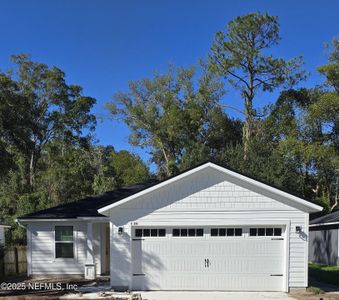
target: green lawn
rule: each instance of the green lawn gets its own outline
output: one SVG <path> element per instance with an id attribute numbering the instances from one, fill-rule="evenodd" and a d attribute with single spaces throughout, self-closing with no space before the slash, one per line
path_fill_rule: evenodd
<path id="1" fill-rule="evenodd" d="M 310 263 L 309 266 L 309 275 L 318 281 L 332 284 L 339 285 L 339 267 L 337 266 L 332 266 Z"/>

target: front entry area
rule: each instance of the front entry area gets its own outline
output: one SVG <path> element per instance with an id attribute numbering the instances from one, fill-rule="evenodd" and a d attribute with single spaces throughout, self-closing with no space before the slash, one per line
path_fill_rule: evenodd
<path id="1" fill-rule="evenodd" d="M 238 291 L 285 291 L 284 285 L 286 275 L 284 270 L 285 260 L 285 228 L 281 226 L 209 226 L 185 227 L 181 226 L 175 227 L 132 227 L 132 271 L 133 275 L 132 286 L 133 290 L 215 290 Z"/>

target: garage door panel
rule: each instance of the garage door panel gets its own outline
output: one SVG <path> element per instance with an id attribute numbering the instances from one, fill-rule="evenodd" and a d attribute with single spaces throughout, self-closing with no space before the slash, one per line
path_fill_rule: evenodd
<path id="1" fill-rule="evenodd" d="M 283 290 L 284 272 L 284 238 L 258 237 L 252 237 L 247 234 L 237 237 L 213 237 L 208 234 L 210 228 L 205 228 L 205 235 L 201 237 L 174 237 L 169 234 L 161 238 L 145 238 L 136 246 L 138 250 L 132 249 L 132 260 L 139 260 L 135 256 L 141 257 L 142 276 L 133 276 L 133 288 L 144 290 L 218 290 L 279 291 Z M 171 233 L 171 228 L 167 228 L 167 233 Z"/>

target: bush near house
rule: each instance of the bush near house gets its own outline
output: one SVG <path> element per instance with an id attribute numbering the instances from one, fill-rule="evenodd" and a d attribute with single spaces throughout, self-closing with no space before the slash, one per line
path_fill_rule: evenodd
<path id="1" fill-rule="evenodd" d="M 336 285 L 339 285 L 339 267 L 337 266 L 322 265 L 320 264 L 310 263 L 309 266 L 309 275 L 318 281 Z"/>

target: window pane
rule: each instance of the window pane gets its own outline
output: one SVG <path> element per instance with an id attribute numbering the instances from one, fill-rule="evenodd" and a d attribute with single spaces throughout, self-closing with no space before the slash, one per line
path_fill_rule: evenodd
<path id="1" fill-rule="evenodd" d="M 55 241 L 73 241 L 73 226 L 55 226 Z"/>
<path id="2" fill-rule="evenodd" d="M 216 228 L 212 228 L 211 231 L 211 236 L 218 236 L 218 229 Z"/>
<path id="3" fill-rule="evenodd" d="M 265 228 L 258 228 L 258 236 L 265 236 Z"/>
<path id="4" fill-rule="evenodd" d="M 181 236 L 187 236 L 187 229 L 181 229 L 180 232 L 181 232 Z"/>
<path id="5" fill-rule="evenodd" d="M 143 236 L 148 237 L 150 236 L 150 229 L 143 229 Z"/>
<path id="6" fill-rule="evenodd" d="M 135 236 L 138 237 L 142 237 L 142 229 L 135 229 Z"/>
<path id="7" fill-rule="evenodd" d="M 173 236 L 179 236 L 180 234 L 180 230 L 178 229 L 173 229 Z"/>
<path id="8" fill-rule="evenodd" d="M 226 236 L 226 229 L 224 228 L 219 228 L 219 236 Z"/>
<path id="9" fill-rule="evenodd" d="M 256 236 L 257 234 L 257 228 L 250 228 L 250 236 Z"/>
<path id="10" fill-rule="evenodd" d="M 166 234 L 166 230 L 164 229 L 159 229 L 159 235 L 160 237 L 164 237 Z"/>
<path id="11" fill-rule="evenodd" d="M 195 233 L 195 229 L 190 228 L 188 231 L 188 235 L 191 236 L 195 236 L 196 234 Z"/>
<path id="12" fill-rule="evenodd" d="M 273 236 L 273 228 L 266 228 L 266 236 Z"/>
<path id="13" fill-rule="evenodd" d="M 203 229 L 202 228 L 198 228 L 197 230 L 197 234 L 195 235 L 199 236 L 203 236 Z"/>
<path id="14" fill-rule="evenodd" d="M 281 236 L 282 233 L 282 229 L 280 228 L 274 228 L 274 236 Z"/>
<path id="15" fill-rule="evenodd" d="M 151 229 L 151 235 L 152 237 L 156 237 L 158 234 L 157 233 L 157 229 Z"/>
<path id="16" fill-rule="evenodd" d="M 235 236 L 242 236 L 242 229 L 240 228 L 235 228 Z"/>
<path id="17" fill-rule="evenodd" d="M 56 243 L 55 245 L 56 249 L 55 247 L 56 254 L 56 258 L 73 258 L 73 243 Z"/>
<path id="18" fill-rule="evenodd" d="M 227 236 L 234 236 L 234 228 L 228 228 L 227 231 Z"/>

